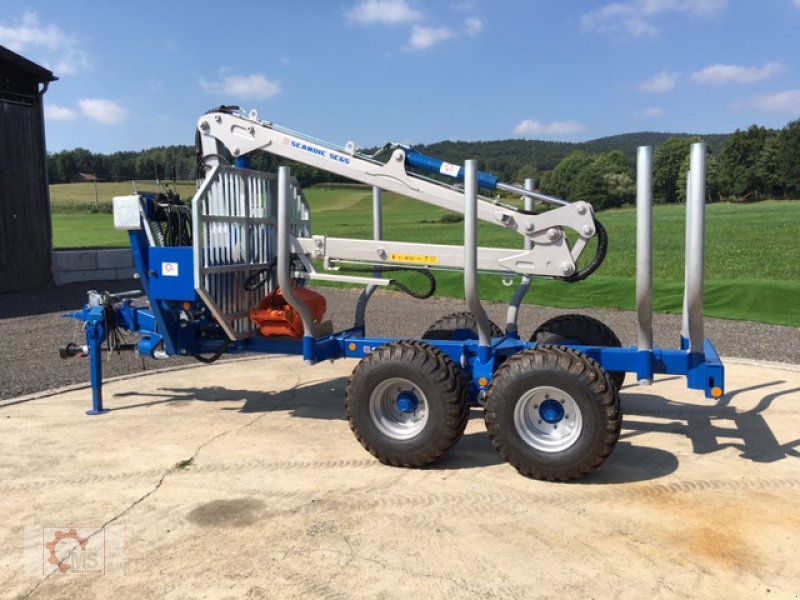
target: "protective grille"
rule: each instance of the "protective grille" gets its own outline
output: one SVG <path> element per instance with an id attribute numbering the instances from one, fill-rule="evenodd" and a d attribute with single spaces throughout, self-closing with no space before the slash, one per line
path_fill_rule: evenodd
<path id="1" fill-rule="evenodd" d="M 249 310 L 256 306 L 266 293 L 273 292 L 275 277 L 266 278 L 263 284 L 252 290 L 245 289 L 245 282 L 259 271 L 272 268 L 277 255 L 277 183 L 275 175 L 227 166 L 218 166 L 208 175 L 192 202 L 194 222 L 195 287 L 215 318 L 225 330 L 230 339 L 237 340 L 254 335 L 258 330 L 248 317 Z M 294 236 L 310 236 L 310 215 L 307 202 L 296 180 L 291 179 L 292 199 L 289 226 Z"/>

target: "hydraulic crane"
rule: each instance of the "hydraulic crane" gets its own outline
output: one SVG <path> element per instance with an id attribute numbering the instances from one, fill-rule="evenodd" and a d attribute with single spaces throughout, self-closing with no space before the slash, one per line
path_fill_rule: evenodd
<path id="1" fill-rule="evenodd" d="M 693 145 L 687 207 L 687 253 L 684 327 L 677 350 L 652 347 L 652 275 L 651 260 L 652 148 L 640 148 L 638 167 L 637 347 L 625 347 L 605 324 L 584 315 L 565 315 L 541 324 L 528 341 L 519 337 L 518 311 L 534 277 L 556 278 L 574 282 L 590 276 L 602 263 L 609 239 L 589 204 L 554 198 L 479 171 L 475 160 L 456 165 L 426 156 L 405 145 L 389 144 L 376 155 L 360 154 L 352 141 L 339 148 L 260 119 L 257 113 L 223 106 L 200 117 L 197 132 L 201 180 L 190 207 L 172 197 L 138 194 L 114 199 L 114 226 L 128 230 L 137 273 L 148 303 L 140 307 L 132 297 L 93 292 L 85 309 L 70 316 L 86 323 L 86 344 L 64 346 L 61 356 L 90 355 L 94 414 L 102 414 L 102 348 L 131 349 L 146 357 L 191 356 L 210 362 L 229 352 L 297 353 L 308 364 L 347 357 L 360 359 L 347 385 L 346 412 L 355 435 L 366 449 L 387 465 L 421 467 L 442 457 L 462 436 L 471 404 L 483 404 L 487 430 L 498 451 L 525 476 L 562 481 L 584 476 L 602 464 L 618 440 L 621 423 L 619 391 L 627 371 L 646 384 L 658 373 L 686 375 L 688 386 L 716 398 L 724 392 L 724 369 L 711 342 L 704 339 L 702 321 L 705 145 Z M 378 200 L 383 189 L 464 215 L 464 245 L 347 239 L 311 233 L 311 211 L 301 188 L 287 165 L 270 174 L 248 168 L 247 157 L 261 151 L 372 186 Z M 401 266 L 427 275 L 439 269 L 463 271 L 468 312 L 443 316 L 417 339 L 368 337 L 365 325 L 366 306 L 376 289 L 399 284 L 386 274 Z M 325 317 L 326 299 L 307 285 L 316 281 L 335 281 L 364 286 L 351 327 L 337 331 Z M 502 328 L 489 320 L 479 298 L 478 272 L 520 278 Z M 522 236 L 517 248 L 478 247 L 477 221 L 488 222 Z M 479 194 L 480 189 L 525 197 L 526 209 Z M 579 260 L 593 238 L 597 238 L 595 257 L 580 269 Z M 118 331 L 135 332 L 138 342 L 121 347 Z M 548 205 L 550 210 L 532 211 L 532 200 Z M 380 203 L 376 201 L 376 239 L 380 228 Z M 368 271 L 364 274 L 343 273 L 340 269 Z"/>

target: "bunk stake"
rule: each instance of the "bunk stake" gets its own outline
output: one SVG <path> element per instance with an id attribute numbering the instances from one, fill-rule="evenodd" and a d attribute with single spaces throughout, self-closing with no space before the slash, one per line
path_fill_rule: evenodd
<path id="1" fill-rule="evenodd" d="M 278 283 L 286 302 L 300 314 L 304 329 L 304 357 L 307 363 L 313 362 L 311 354 L 305 352 L 314 336 L 314 321 L 310 310 L 304 302 L 300 301 L 293 290 L 290 271 L 291 255 L 291 239 L 289 205 L 291 172 L 289 167 L 281 166 L 278 170 L 278 209 L 277 256 Z"/>
<path id="2" fill-rule="evenodd" d="M 685 327 L 684 335 L 688 337 L 688 348 L 691 353 L 704 353 L 703 304 L 704 282 L 704 246 L 706 171 L 706 144 L 696 143 L 691 145 L 690 173 L 687 192 L 686 239 L 686 251 L 684 303 L 685 311 L 684 319 Z"/>
<path id="3" fill-rule="evenodd" d="M 477 160 L 466 160 L 465 164 L 464 183 L 465 207 L 464 214 L 464 274 L 465 296 L 469 308 L 476 320 L 479 336 L 480 348 L 490 350 L 491 338 L 491 328 L 489 319 L 480 301 L 477 277 L 477 256 L 478 252 L 477 243 L 477 198 L 478 194 L 477 173 Z M 487 351 L 487 357 L 481 356 L 482 362 L 487 362 L 489 357 Z"/>
<path id="4" fill-rule="evenodd" d="M 518 336 L 518 331 L 519 309 L 531 286 L 532 278 L 528 276 L 522 276 L 520 283 L 510 303 L 507 311 L 505 333 L 508 335 Z M 532 213 L 534 208 L 534 198 L 525 195 L 524 200 L 524 210 L 529 213 Z M 524 184 L 526 190 L 533 192 L 534 188 L 534 180 L 531 178 L 526 178 Z M 533 241 L 527 237 L 524 240 L 524 248 L 530 251 L 533 247 Z"/>
<path id="5" fill-rule="evenodd" d="M 653 296 L 652 250 L 653 150 L 651 146 L 638 147 L 637 164 L 637 253 L 636 290 L 637 324 L 637 346 L 642 356 L 639 362 L 637 372 L 639 383 L 645 385 L 652 383 L 652 365 L 650 361 L 650 352 L 653 347 L 652 312 Z"/>

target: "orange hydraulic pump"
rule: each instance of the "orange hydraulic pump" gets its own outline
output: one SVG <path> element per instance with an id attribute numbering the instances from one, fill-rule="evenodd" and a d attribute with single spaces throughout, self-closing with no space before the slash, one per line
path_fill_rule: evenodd
<path id="1" fill-rule="evenodd" d="M 285 336 L 296 338 L 303 338 L 304 331 L 303 324 L 299 313 L 287 303 L 280 289 L 280 287 L 266 296 L 255 309 L 250 311 L 249 318 L 258 325 L 261 334 L 268 337 Z M 293 289 L 294 295 L 310 309 L 315 324 L 319 324 L 323 319 L 327 306 L 325 297 L 318 293 L 305 288 L 298 287 Z"/>

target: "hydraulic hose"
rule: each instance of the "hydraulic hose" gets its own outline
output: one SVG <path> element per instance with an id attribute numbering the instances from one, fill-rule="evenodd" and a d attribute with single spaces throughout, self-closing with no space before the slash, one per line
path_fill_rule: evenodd
<path id="1" fill-rule="evenodd" d="M 607 232 L 601 223 L 595 217 L 594 223 L 598 240 L 598 247 L 592 262 L 585 268 L 569 276 L 560 278 L 564 281 L 571 283 L 581 281 L 587 278 L 599 268 L 605 259 L 608 247 L 608 237 Z"/>
<path id="2" fill-rule="evenodd" d="M 423 269 L 397 266 L 388 266 L 362 267 L 349 266 L 344 269 L 353 272 L 363 272 L 379 274 L 390 272 L 412 272 L 421 274 L 428 280 L 429 286 L 425 292 L 417 292 L 395 279 L 390 279 L 390 285 L 416 299 L 424 300 L 433 296 L 436 290 L 436 280 L 434 274 L 427 269 Z"/>

